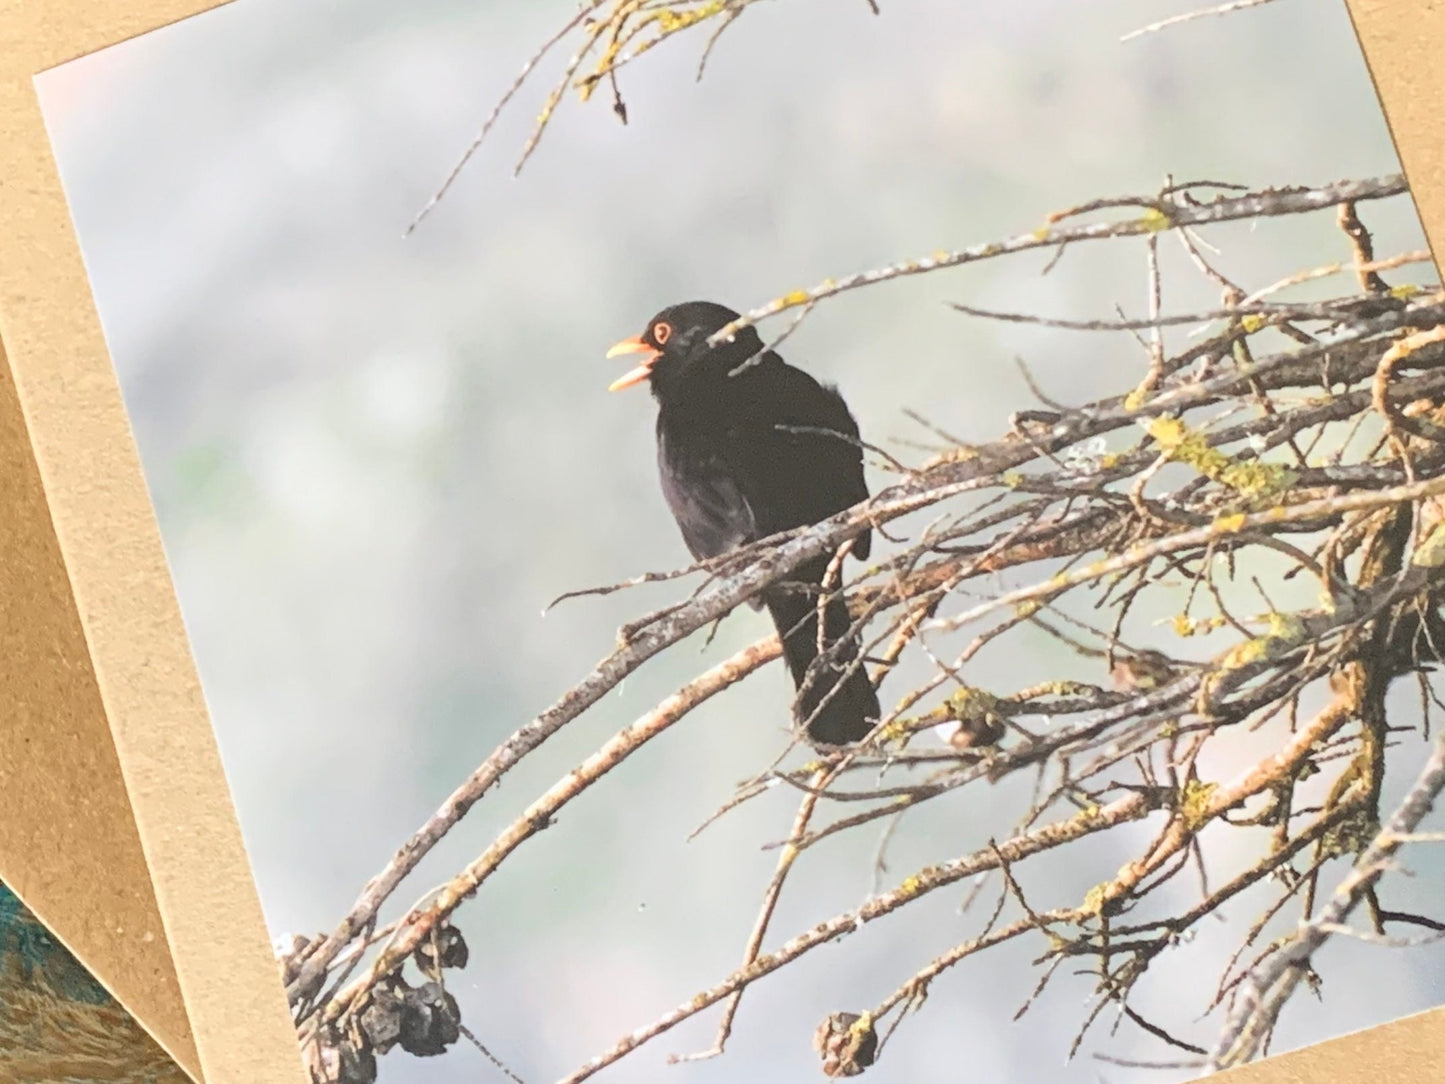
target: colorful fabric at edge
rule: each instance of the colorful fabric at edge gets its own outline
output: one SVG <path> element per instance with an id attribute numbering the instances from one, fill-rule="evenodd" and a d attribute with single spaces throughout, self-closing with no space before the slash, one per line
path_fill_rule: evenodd
<path id="1" fill-rule="evenodd" d="M 0 1084 L 185 1084 L 189 1079 L 164 1053 L 156 1043 L 4 885 L 0 883 Z"/>

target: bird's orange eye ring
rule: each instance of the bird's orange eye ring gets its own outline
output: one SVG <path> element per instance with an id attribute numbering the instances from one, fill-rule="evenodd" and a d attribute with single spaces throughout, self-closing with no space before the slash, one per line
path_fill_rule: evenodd
<path id="1" fill-rule="evenodd" d="M 653 326 L 652 335 L 658 346 L 664 346 L 672 334 L 672 328 L 670 324 L 660 321 Z"/>

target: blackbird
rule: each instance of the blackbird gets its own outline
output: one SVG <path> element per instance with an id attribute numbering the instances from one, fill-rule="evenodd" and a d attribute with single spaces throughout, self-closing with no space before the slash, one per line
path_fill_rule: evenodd
<path id="1" fill-rule="evenodd" d="M 838 392 L 768 351 L 752 326 L 710 349 L 706 340 L 739 315 L 713 302 L 693 301 L 666 308 L 652 318 L 642 335 L 615 344 L 606 356 L 637 355 L 640 363 L 610 386 L 613 391 L 648 381 L 659 408 L 656 427 L 659 470 L 664 495 L 694 559 L 709 558 L 780 531 L 814 524 L 867 498 L 858 426 Z M 834 591 L 824 609 L 824 646 L 838 645 L 808 682 L 808 672 L 818 655 L 818 595 L 830 560 L 825 556 L 804 563 L 760 593 L 782 640 L 783 652 L 796 687 L 795 716 L 815 743 L 838 745 L 861 740 L 880 716 L 879 703 L 861 664 L 842 677 L 859 650 L 853 639 L 842 643 L 852 624 L 844 595 Z M 870 531 L 856 537 L 852 553 L 866 559 L 870 548 Z"/>

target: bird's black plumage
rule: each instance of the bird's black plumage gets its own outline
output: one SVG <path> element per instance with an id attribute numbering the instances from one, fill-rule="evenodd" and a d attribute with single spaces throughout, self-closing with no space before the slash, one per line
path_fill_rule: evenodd
<path id="1" fill-rule="evenodd" d="M 657 450 L 663 493 L 692 555 L 701 560 L 780 531 L 818 522 L 868 497 L 857 424 L 839 393 L 767 351 L 754 328 L 745 328 L 731 341 L 709 348 L 705 341 L 739 314 L 711 302 L 687 302 L 658 312 L 642 335 L 618 344 L 609 354 L 641 354 L 641 363 L 612 386 L 617 389 L 647 380 L 658 403 Z M 761 594 L 782 639 L 784 654 L 796 686 L 803 690 L 795 709 L 814 741 L 837 745 L 861 739 L 879 717 L 878 700 L 861 664 L 839 681 L 858 651 L 855 642 L 843 643 L 809 680 L 809 669 L 818 655 L 817 590 L 826 575 L 827 558 L 807 562 Z M 824 608 L 824 643 L 830 647 L 844 638 L 852 624 L 844 598 L 834 592 Z M 852 553 L 866 559 L 870 548 L 870 532 L 858 535 Z"/>

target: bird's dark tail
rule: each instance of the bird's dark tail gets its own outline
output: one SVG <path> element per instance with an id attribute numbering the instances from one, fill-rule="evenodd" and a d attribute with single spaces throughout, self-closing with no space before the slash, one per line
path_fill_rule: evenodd
<path id="1" fill-rule="evenodd" d="M 857 655 L 857 644 L 850 642 L 832 653 L 828 664 L 815 675 L 794 708 L 797 721 L 809 720 L 808 735 L 814 742 L 844 745 L 864 738 L 880 717 L 879 703 L 864 666 L 858 666 L 839 683 L 839 677 Z M 779 635 L 795 687 L 802 688 L 818 651 L 817 596 L 804 590 L 780 586 L 766 592 L 763 597 Z M 843 594 L 837 592 L 830 597 L 824 611 L 824 646 L 834 644 L 845 637 L 852 623 Z M 785 577 L 787 582 L 822 584 L 828 561 L 807 562 Z"/>

